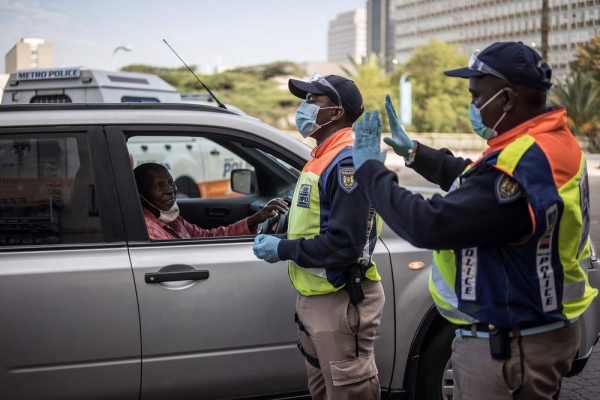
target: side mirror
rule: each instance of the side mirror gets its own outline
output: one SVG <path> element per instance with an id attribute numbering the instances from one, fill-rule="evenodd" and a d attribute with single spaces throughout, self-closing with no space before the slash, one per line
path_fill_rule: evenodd
<path id="1" fill-rule="evenodd" d="M 246 195 L 256 194 L 257 188 L 257 179 L 255 171 L 247 169 L 235 169 L 231 171 L 230 185 L 234 192 Z"/>

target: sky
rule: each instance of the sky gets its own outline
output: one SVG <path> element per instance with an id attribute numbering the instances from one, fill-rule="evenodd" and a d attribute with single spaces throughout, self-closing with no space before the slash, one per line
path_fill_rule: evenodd
<path id="1" fill-rule="evenodd" d="M 298 62 L 311 61 L 327 61 L 327 36 L 329 24 L 338 14 L 360 8 L 366 8 L 366 0 L 94 0 L 0 0 L 0 50 L 5 56 L 14 45 L 24 37 L 39 37 L 55 45 L 55 67 L 84 67 L 108 70 L 112 68 L 113 52 L 119 46 L 130 45 L 134 48 L 128 52 L 121 50 L 114 55 L 116 69 L 131 64 L 143 64 L 165 67 L 181 67 L 181 62 L 162 40 L 165 39 L 188 65 L 195 65 L 203 72 L 217 66 L 234 66 L 253 65 L 285 60 Z M 1 62 L 0 73 L 4 73 L 5 63 Z"/>

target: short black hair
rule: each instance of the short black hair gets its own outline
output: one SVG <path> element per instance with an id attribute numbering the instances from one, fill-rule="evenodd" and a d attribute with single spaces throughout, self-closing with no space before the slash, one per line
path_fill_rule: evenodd
<path id="1" fill-rule="evenodd" d="M 146 194 L 150 184 L 149 179 L 155 172 L 161 169 L 166 169 L 163 165 L 156 163 L 146 163 L 138 165 L 133 171 L 136 183 L 139 194 Z"/>

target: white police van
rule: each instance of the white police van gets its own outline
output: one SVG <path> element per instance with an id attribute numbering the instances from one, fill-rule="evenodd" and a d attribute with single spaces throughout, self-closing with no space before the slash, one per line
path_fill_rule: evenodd
<path id="1" fill-rule="evenodd" d="M 99 103 L 179 103 L 181 99 L 179 92 L 172 86 L 157 76 L 150 74 L 96 70 L 78 68 L 64 68 L 21 70 L 10 75 L 2 97 L 2 104 L 53 103 Z"/>
<path id="2" fill-rule="evenodd" d="M 152 74 L 99 70 L 83 68 L 53 68 L 48 69 L 21 70 L 9 76 L 2 98 L 2 104 L 57 103 L 200 103 L 217 107 L 217 102 L 200 101 L 197 95 L 182 95 L 172 86 L 159 77 Z M 246 163 L 229 150 L 215 143 L 200 139 L 175 140 L 158 137 L 147 137 L 142 141 L 133 138 L 128 145 L 132 167 L 144 163 L 151 162 L 163 164 L 174 178 L 179 190 L 177 194 L 181 197 L 199 198 L 204 197 L 227 197 L 238 196 L 229 188 L 231 170 L 247 167 Z M 226 106 L 241 114 L 245 113 L 232 106 Z"/>

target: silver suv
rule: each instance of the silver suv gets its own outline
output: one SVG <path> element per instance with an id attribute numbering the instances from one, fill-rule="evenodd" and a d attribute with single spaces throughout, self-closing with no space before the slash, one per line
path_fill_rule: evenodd
<path id="1" fill-rule="evenodd" d="M 296 346 L 296 326 L 294 322 L 294 293 L 284 262 L 272 266 L 253 257 L 251 236 L 149 242 L 132 169 L 132 146 L 160 153 L 168 169 L 175 163 L 193 162 L 210 172 L 225 170 L 219 155 L 227 150 L 246 162 L 228 172 L 230 197 L 189 197 L 178 200 L 184 218 L 204 228 L 223 226 L 251 215 L 276 196 L 290 200 L 300 170 L 310 156 L 310 147 L 255 119 L 214 107 L 160 104 L 75 104 L 0 106 L 0 399 L 157 399 L 308 398 L 304 361 Z M 449 360 L 454 328 L 436 313 L 427 289 L 431 252 L 412 247 L 385 226 L 374 255 L 387 298 L 375 348 L 384 399 L 418 398 L 435 400 L 452 397 L 452 370 Z M 596 299 L 584 316 L 581 347 L 571 373 L 580 373 L 600 332 L 600 300 Z M 198 139 L 208 146 L 201 159 L 190 160 L 193 154 L 177 144 Z M 600 266 L 596 260 L 588 269 L 591 285 L 600 287 Z M 266 232 L 285 230 L 283 221 L 271 221 L 261 228 Z M 408 268 L 423 263 L 424 269 Z M 161 149 L 149 147 L 159 141 Z"/>

